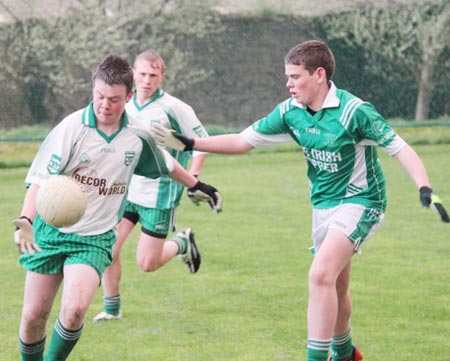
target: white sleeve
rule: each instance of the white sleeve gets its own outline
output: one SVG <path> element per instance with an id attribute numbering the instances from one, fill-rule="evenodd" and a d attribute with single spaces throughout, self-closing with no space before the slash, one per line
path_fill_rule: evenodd
<path id="1" fill-rule="evenodd" d="M 179 99 L 171 96 L 166 98 L 170 100 L 168 109 L 169 113 L 173 118 L 181 129 L 181 134 L 187 137 L 192 138 L 203 138 L 209 136 L 205 128 L 198 118 L 193 108 Z M 194 151 L 191 157 L 195 157 L 206 153 L 207 152 Z"/>
<path id="2" fill-rule="evenodd" d="M 169 115 L 173 118 L 180 128 L 182 134 L 190 138 L 202 138 L 208 136 L 207 132 L 205 128 L 198 118 L 195 112 L 192 107 L 178 99 L 172 96 L 169 104 L 167 102 Z"/>
<path id="3" fill-rule="evenodd" d="M 396 154 L 407 144 L 404 140 L 404 139 L 399 136 L 400 135 L 396 134 L 393 140 L 387 146 L 383 148 L 390 156 L 394 156 Z"/>
<path id="4" fill-rule="evenodd" d="M 174 159 L 166 150 L 161 147 L 158 147 L 163 155 L 164 156 L 166 165 L 170 173 L 171 172 L 174 170 Z"/>
<path id="5" fill-rule="evenodd" d="M 246 141 L 255 148 L 259 148 L 269 146 L 275 144 L 292 141 L 292 137 L 288 133 L 272 135 L 267 135 L 261 134 L 255 131 L 251 125 L 241 132 Z"/>

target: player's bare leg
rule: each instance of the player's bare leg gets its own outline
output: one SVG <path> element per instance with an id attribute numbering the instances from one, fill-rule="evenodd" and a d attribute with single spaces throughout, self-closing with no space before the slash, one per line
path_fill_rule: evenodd
<path id="1" fill-rule="evenodd" d="M 85 264 L 70 264 L 64 266 L 64 283 L 63 287 L 60 313 L 53 330 L 53 332 L 45 358 L 49 360 L 65 360 L 81 336 L 86 313 L 90 305 L 98 287 L 100 280 L 98 273 L 94 268 Z"/>
<path id="2" fill-rule="evenodd" d="M 315 256 L 310 269 L 309 276 L 309 287 L 308 322 L 308 341 L 313 347 L 309 348 L 307 352 L 316 353 L 312 349 L 317 347 L 322 349 L 321 354 L 326 361 L 329 346 L 336 327 L 339 311 L 340 303 L 342 308 L 341 312 L 346 311 L 339 316 L 346 319 L 351 312 L 351 304 L 344 294 L 344 289 L 348 287 L 349 278 L 350 274 L 349 270 L 354 252 L 354 245 L 344 234 L 331 228 L 328 232 L 326 237 Z M 338 297 L 338 279 L 340 283 L 339 286 L 341 301 Z"/>
<path id="3" fill-rule="evenodd" d="M 164 238 L 159 238 L 148 235 L 141 232 L 136 253 L 136 261 L 139 267 L 145 272 L 151 272 L 156 270 L 164 265 L 172 259 L 178 252 L 179 248 L 177 244 L 172 241 L 168 241 Z"/>
<path id="4" fill-rule="evenodd" d="M 103 298 L 104 310 L 95 316 L 92 321 L 96 322 L 102 320 L 120 319 L 122 315 L 120 311 L 120 283 L 122 271 L 121 260 L 120 254 L 123 246 L 130 233 L 133 231 L 135 224 L 124 217 L 117 226 L 118 235 L 117 240 L 113 247 L 112 261 L 111 265 L 106 268 L 102 277 L 102 285 L 104 294 Z"/>
<path id="5" fill-rule="evenodd" d="M 28 344 L 32 344 L 42 340 L 45 336 L 45 326 L 49 316 L 55 298 L 59 287 L 63 279 L 61 274 L 49 275 L 27 271 L 24 290 L 24 303 L 19 331 L 20 340 Z"/>
<path id="6" fill-rule="evenodd" d="M 42 360 L 44 356 L 44 352 L 46 344 L 46 325 L 59 286 L 62 280 L 62 275 L 45 275 L 27 271 L 24 292 L 24 300 L 19 331 L 19 346 L 22 360 Z M 41 295 L 40 293 L 44 290 L 46 291 Z"/>
<path id="7" fill-rule="evenodd" d="M 135 224 L 131 222 L 127 219 L 123 218 L 117 226 L 118 235 L 117 240 L 113 247 L 112 261 L 111 265 L 106 268 L 102 278 L 102 284 L 105 296 L 111 297 L 120 293 L 119 286 L 122 272 L 120 252 L 127 238 L 134 228 Z"/>

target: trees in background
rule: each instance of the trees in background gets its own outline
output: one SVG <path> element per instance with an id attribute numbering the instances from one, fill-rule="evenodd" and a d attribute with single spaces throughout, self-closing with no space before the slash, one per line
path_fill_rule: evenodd
<path id="1" fill-rule="evenodd" d="M 31 118 L 33 123 L 47 122 L 51 119 L 59 119 L 64 115 L 78 108 L 90 98 L 90 82 L 92 70 L 108 54 L 116 53 L 125 56 L 132 62 L 137 54 L 150 48 L 157 49 L 166 60 L 169 71 L 165 85 L 173 91 L 184 89 L 188 85 L 202 80 L 211 74 L 208 70 L 192 67 L 192 52 L 189 45 L 194 39 L 198 39 L 208 34 L 221 32 L 220 18 L 204 7 L 195 5 L 195 1 L 142 1 L 138 3 L 127 0 L 81 0 L 73 3 L 73 7 L 66 7 L 64 15 L 38 19 L 27 13 L 25 18 L 21 18 L 17 15 L 14 22 L 3 26 L 0 32 L 0 61 L 4 66 L 4 71 L 0 75 L 0 79 L 9 92 L 16 95 L 5 103 L 7 107 L 0 112 L 2 124 L 7 125 L 11 118 L 16 120 L 11 125 L 17 125 L 24 119 Z M 181 41 L 185 47 L 177 46 Z M 13 10 L 8 10 L 14 15 Z"/>
<path id="2" fill-rule="evenodd" d="M 371 69 L 374 74 L 383 74 L 387 81 L 402 81 L 394 74 L 390 73 L 389 62 L 397 65 L 414 77 L 417 85 L 417 94 L 415 110 L 415 121 L 428 119 L 430 111 L 430 105 L 435 88 L 438 84 L 443 85 L 442 80 L 447 79 L 446 75 L 450 70 L 448 56 L 450 49 L 450 2 L 446 0 L 419 0 L 406 2 L 397 0 L 380 5 L 370 3 L 355 10 L 342 14 L 335 14 L 326 18 L 324 25 L 328 38 L 342 41 L 351 47 L 357 46 L 364 49 L 364 55 Z M 446 88 L 446 100 L 450 99 L 450 87 L 445 83 Z"/>
<path id="3" fill-rule="evenodd" d="M 377 105 L 387 117 L 414 118 L 419 120 L 450 114 L 450 3 L 446 0 L 404 0 L 384 1 L 378 5 L 358 0 L 344 12 L 319 17 L 281 16 L 224 16 L 210 10 L 215 0 L 71 0 L 54 0 L 46 17 L 40 0 L 0 0 L 0 8 L 15 21 L 0 26 L 0 53 L 1 73 L 0 122 L 3 127 L 54 121 L 82 106 L 90 99 L 90 79 L 93 68 L 106 54 L 119 53 L 132 61 L 137 54 L 149 48 L 157 49 L 166 60 L 168 72 L 164 88 L 189 102 L 209 122 L 239 127 L 269 111 L 274 104 L 288 96 L 284 85 L 282 63 L 285 52 L 295 44 L 309 38 L 321 38 L 327 40 L 338 58 L 338 66 L 335 76 L 340 86 L 351 90 Z"/>

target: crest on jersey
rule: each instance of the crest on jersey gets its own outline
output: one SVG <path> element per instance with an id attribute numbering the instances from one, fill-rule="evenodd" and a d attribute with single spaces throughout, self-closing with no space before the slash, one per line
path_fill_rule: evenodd
<path id="1" fill-rule="evenodd" d="M 372 130 L 375 135 L 379 136 L 383 133 L 384 129 L 384 123 L 381 121 L 374 121 L 372 125 Z"/>
<path id="2" fill-rule="evenodd" d="M 325 146 L 329 147 L 333 147 L 336 146 L 336 141 L 337 137 L 336 135 L 331 133 L 326 133 L 328 134 L 324 134 L 323 138 Z"/>
<path id="3" fill-rule="evenodd" d="M 125 166 L 129 166 L 133 160 L 136 152 L 134 151 L 125 151 L 125 157 L 124 162 Z"/>
<path id="4" fill-rule="evenodd" d="M 47 170 L 49 174 L 58 174 L 60 169 L 61 163 L 61 157 L 55 154 L 52 154 L 48 164 L 47 166 Z"/>
<path id="5" fill-rule="evenodd" d="M 80 157 L 79 159 L 79 163 L 81 164 L 85 164 L 90 163 L 90 158 L 88 154 L 87 153 L 83 153 Z"/>

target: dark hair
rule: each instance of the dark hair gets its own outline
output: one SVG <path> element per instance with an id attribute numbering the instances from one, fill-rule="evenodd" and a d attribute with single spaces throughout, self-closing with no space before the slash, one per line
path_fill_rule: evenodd
<path id="1" fill-rule="evenodd" d="M 333 53 L 325 42 L 317 40 L 310 40 L 299 44 L 292 48 L 286 55 L 284 60 L 285 64 L 301 65 L 311 74 L 319 67 L 325 68 L 327 80 L 330 80 L 334 73 L 335 67 L 335 61 Z"/>
<path id="2" fill-rule="evenodd" d="M 108 85 L 125 85 L 127 93 L 131 92 L 133 88 L 133 74 L 132 69 L 130 65 L 126 59 L 118 55 L 109 55 L 98 65 L 93 74 L 92 78 L 93 82 L 100 81 Z"/>

